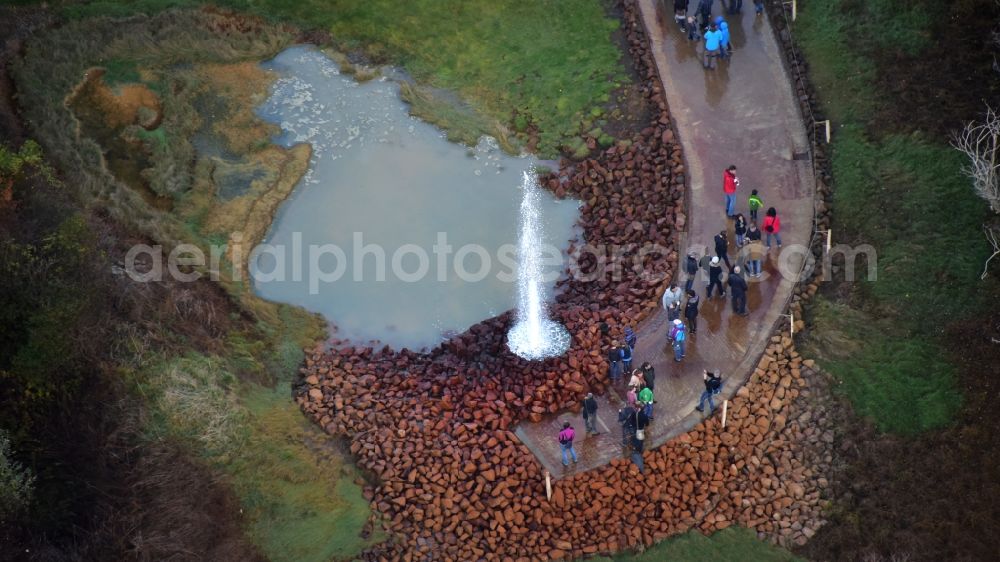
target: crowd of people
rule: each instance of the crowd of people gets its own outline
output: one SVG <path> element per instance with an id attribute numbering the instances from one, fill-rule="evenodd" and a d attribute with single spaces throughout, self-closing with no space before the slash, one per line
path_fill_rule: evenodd
<path id="1" fill-rule="evenodd" d="M 734 258 L 736 265 L 730 261 L 728 229 L 720 231 L 713 239 L 715 256 L 706 253 L 699 261 L 696 251 L 689 252 L 685 261 L 684 270 L 687 276 L 686 286 L 690 291 L 700 267 L 705 270 L 708 277 L 707 298 L 711 299 L 716 290 L 720 297 L 726 297 L 726 284 L 730 290 L 733 312 L 744 316 L 748 314 L 746 298 L 748 287 L 747 278 L 760 278 L 762 274 L 762 263 L 773 242 L 780 248 L 782 244 L 780 234 L 781 222 L 776 209 L 772 207 L 767 209 L 763 223 L 763 233 L 757 223 L 759 211 L 763 206 L 763 201 L 757 189 L 752 190 L 747 201 L 749 220 L 741 213 L 736 211 L 736 193 L 740 183 L 734 166 L 730 166 L 723 173 L 723 185 L 725 212 L 728 219 L 732 220 L 737 254 Z M 728 275 L 723 271 L 722 262 L 727 267 Z"/>
<path id="2" fill-rule="evenodd" d="M 746 201 L 748 218 L 737 209 L 737 194 L 741 185 L 736 166 L 730 165 L 723 173 L 723 203 L 725 215 L 732 223 L 737 253 L 730 259 L 729 229 L 724 229 L 714 236 L 714 256 L 707 251 L 699 258 L 696 251 L 688 252 L 680 266 L 685 278 L 683 291 L 676 282 L 671 282 L 662 294 L 661 305 L 666 313 L 668 326 L 666 337 L 673 351 L 674 361 L 680 363 L 685 359 L 688 334 L 697 334 L 700 298 L 695 288 L 697 274 L 704 269 L 707 278 L 705 298 L 725 298 L 728 287 L 733 314 L 749 316 L 747 297 L 750 279 L 762 277 L 762 262 L 774 241 L 780 249 L 782 243 L 780 236 L 781 223 L 775 207 L 769 207 L 765 213 L 762 232 L 757 223 L 760 210 L 764 208 L 762 196 L 756 189 L 752 189 Z M 651 363 L 645 361 L 639 369 L 632 368 L 638 337 L 632 327 L 625 327 L 623 341 L 611 346 L 607 354 L 608 367 L 607 376 L 612 386 L 620 387 L 627 374 L 625 399 L 618 412 L 618 420 L 622 430 L 622 446 L 641 471 L 646 429 L 653 419 L 655 372 Z M 704 413 L 707 402 L 709 417 L 716 408 L 713 397 L 721 392 L 722 378 L 718 370 L 703 370 L 704 389 L 694 410 Z M 588 436 L 599 434 L 597 424 L 598 401 L 588 392 L 582 403 L 582 413 Z M 571 423 L 565 422 L 559 437 L 564 465 L 577 461 L 573 441 L 575 434 Z M 610 335 L 610 328 L 602 323 L 601 334 Z"/>
<path id="3" fill-rule="evenodd" d="M 717 15 L 713 20 L 712 15 L 714 0 L 698 0 L 694 13 L 689 14 L 690 0 L 674 0 L 674 18 L 682 32 L 687 34 L 689 40 L 703 39 L 703 64 L 706 69 L 715 69 L 715 59 L 726 59 L 730 57 L 733 50 L 728 23 L 722 15 Z M 743 0 L 730 0 L 727 11 L 729 15 L 736 15 L 742 12 Z M 763 0 L 754 0 L 756 16 L 762 16 L 764 8 Z"/>
<path id="4" fill-rule="evenodd" d="M 704 252 L 692 251 L 683 256 L 679 265 L 680 272 L 664 291 L 661 302 L 667 318 L 666 338 L 673 352 L 673 361 L 680 364 L 685 360 L 689 339 L 698 333 L 698 319 L 702 302 L 729 295 L 733 315 L 750 316 L 748 294 L 751 283 L 763 276 L 763 263 L 773 246 L 782 247 L 781 220 L 775 207 L 765 207 L 764 197 L 756 188 L 745 194 L 745 210 L 739 205 L 740 181 L 735 164 L 723 170 L 722 192 L 724 213 L 731 224 L 713 236 L 712 245 L 705 247 Z M 632 327 L 626 327 L 623 340 L 611 346 L 607 353 L 608 368 L 607 375 L 612 386 L 624 390 L 625 398 L 618 410 L 617 420 L 621 428 L 621 445 L 640 470 L 644 469 L 642 459 L 647 429 L 653 420 L 655 397 L 655 373 L 652 365 L 645 361 L 639 369 L 632 369 L 638 338 Z M 696 0 L 695 12 L 689 13 L 692 0 L 674 0 L 674 15 L 676 23 L 689 40 L 703 40 L 703 65 L 708 70 L 715 69 L 717 61 L 731 58 L 733 51 L 729 25 L 723 15 L 712 16 L 714 0 Z M 712 416 L 716 407 L 714 397 L 722 392 L 723 380 L 719 370 L 706 370 L 702 374 L 703 391 L 694 410 Z M 588 435 L 598 435 L 598 400 L 588 393 L 582 402 L 582 414 Z M 571 423 L 565 422 L 559 435 L 563 465 L 578 461 L 572 444 L 575 436 Z M 719 0 L 728 15 L 740 14 L 743 0 Z M 700 296 L 695 282 L 704 270 L 705 296 Z M 756 16 L 762 16 L 764 8 L 763 0 L 754 0 Z M 610 337 L 610 328 L 602 322 L 601 333 Z M 683 278 L 683 289 L 677 282 Z"/>

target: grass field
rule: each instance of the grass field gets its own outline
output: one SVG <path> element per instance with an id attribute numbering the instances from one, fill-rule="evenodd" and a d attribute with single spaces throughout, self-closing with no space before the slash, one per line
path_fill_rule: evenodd
<path id="1" fill-rule="evenodd" d="M 270 388 L 240 381 L 235 371 L 246 368 L 252 360 L 236 349 L 213 357 L 190 352 L 186 356 L 158 358 L 138 367 L 131 377 L 138 393 L 148 398 L 153 418 L 147 428 L 149 440 L 179 439 L 227 476 L 249 524 L 248 536 L 271 561 L 319 561 L 352 557 L 384 537 L 376 532 L 367 537 L 362 535 L 370 510 L 356 481 L 360 475 L 338 450 L 329 447 L 329 438 L 306 420 L 290 397 L 291 389 L 287 380 Z"/>
<path id="2" fill-rule="evenodd" d="M 248 443 L 225 468 L 233 477 L 233 485 L 254 522 L 249 534 L 271 560 L 317 562 L 354 557 L 365 548 L 385 538 L 377 531 L 365 539 L 362 532 L 371 508 L 355 481 L 361 474 L 336 450 L 325 451 L 320 447 L 330 439 L 304 418 L 296 404 L 289 399 L 292 390 L 286 382 L 273 388 L 255 387 L 244 394 L 246 407 L 254 421 Z M 302 448 L 302 442 L 315 443 L 315 449 Z"/>
<path id="3" fill-rule="evenodd" d="M 400 64 L 420 81 L 432 86 L 453 90 L 483 115 L 508 125 L 524 144 L 534 144 L 539 155 L 551 157 L 592 128 L 601 105 L 609 101 L 612 92 L 626 81 L 620 59 L 622 55 L 610 37 L 620 23 L 608 16 L 602 0 L 545 0 L 529 2 L 514 0 L 414 0 L 408 3 L 385 0 L 218 0 L 216 4 L 246 10 L 271 18 L 329 30 L 342 50 L 360 49 L 376 60 Z M 116 1 L 101 0 L 65 6 L 64 13 L 73 18 L 92 16 L 123 16 L 141 12 L 150 13 L 177 6 L 194 6 L 202 3 L 189 0 L 152 0 Z"/>
<path id="4" fill-rule="evenodd" d="M 811 76 L 825 110 L 835 125 L 832 153 L 834 178 L 833 204 L 837 239 L 848 244 L 872 244 L 878 253 L 878 279 L 851 284 L 845 302 L 818 302 L 814 319 L 817 334 L 840 343 L 813 350 L 836 377 L 858 413 L 872 419 L 881 430 L 912 434 L 949 424 L 960 407 L 961 397 L 943 336 L 946 326 L 978 311 L 995 285 L 978 280 L 987 249 L 980 230 L 988 215 L 985 205 L 973 195 L 968 180 L 959 171 L 963 158 L 948 146 L 948 138 L 911 129 L 909 123 L 880 119 L 885 104 L 898 103 L 880 94 L 878 81 L 895 52 L 913 56 L 928 47 L 932 23 L 942 13 L 933 3 L 884 0 L 861 4 L 844 0 L 802 3 L 793 31 L 810 65 Z"/>
<path id="5" fill-rule="evenodd" d="M 753 531 L 738 527 L 730 527 L 707 537 L 695 530 L 659 543 L 640 554 L 624 553 L 610 558 L 595 558 L 591 560 L 603 562 L 657 562 L 674 560 L 688 562 L 711 562 L 729 560 L 739 560 L 743 562 L 790 562 L 802 560 L 786 550 L 759 540 Z"/>

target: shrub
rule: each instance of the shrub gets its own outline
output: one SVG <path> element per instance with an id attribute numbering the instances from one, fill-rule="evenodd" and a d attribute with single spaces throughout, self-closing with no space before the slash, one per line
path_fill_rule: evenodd
<path id="1" fill-rule="evenodd" d="M 10 517 L 25 509 L 30 502 L 33 492 L 35 478 L 29 469 L 23 467 L 20 463 L 13 459 L 11 443 L 6 431 L 0 430 L 0 520 Z"/>

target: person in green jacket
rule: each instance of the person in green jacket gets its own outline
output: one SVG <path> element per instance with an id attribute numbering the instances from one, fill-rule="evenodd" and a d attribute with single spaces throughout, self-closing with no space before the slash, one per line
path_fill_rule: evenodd
<path id="1" fill-rule="evenodd" d="M 654 400 L 653 391 L 648 387 L 644 387 L 638 394 L 637 400 L 647 417 L 651 420 L 653 417 L 653 406 Z"/>
<path id="2" fill-rule="evenodd" d="M 761 199 L 758 194 L 758 190 L 754 189 L 749 197 L 748 204 L 751 220 L 755 222 L 758 220 L 758 211 L 762 208 L 763 204 Z"/>

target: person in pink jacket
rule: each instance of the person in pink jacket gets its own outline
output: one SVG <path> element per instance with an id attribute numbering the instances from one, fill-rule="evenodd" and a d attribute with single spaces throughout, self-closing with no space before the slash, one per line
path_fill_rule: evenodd
<path id="1" fill-rule="evenodd" d="M 774 207 L 770 207 L 767 211 L 763 224 L 763 229 L 765 233 L 766 247 L 770 249 L 772 236 L 776 239 L 777 245 L 780 249 L 782 245 L 780 234 L 781 224 L 780 219 Z"/>
<path id="2" fill-rule="evenodd" d="M 569 464 L 567 456 L 567 452 L 570 454 L 573 463 L 577 463 L 577 456 L 573 444 L 575 436 L 575 431 L 569 422 L 564 422 L 562 431 L 559 432 L 558 438 L 562 455 L 562 464 L 565 466 Z"/>
<path id="3" fill-rule="evenodd" d="M 633 385 L 630 385 L 626 397 L 626 403 L 631 407 L 635 408 L 638 400 L 637 387 Z"/>

